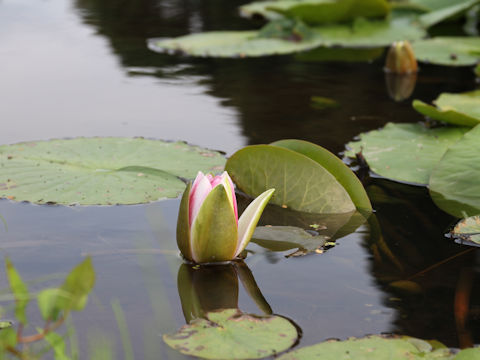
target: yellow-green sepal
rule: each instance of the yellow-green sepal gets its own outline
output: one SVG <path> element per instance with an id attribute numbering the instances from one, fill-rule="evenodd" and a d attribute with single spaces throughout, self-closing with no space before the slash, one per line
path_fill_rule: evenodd
<path id="1" fill-rule="evenodd" d="M 191 233 L 191 252 L 193 261 L 197 263 L 218 262 L 232 260 L 235 256 L 238 235 L 236 218 L 224 186 L 216 186 L 208 195 L 205 199 L 192 226 Z"/>
<path id="2" fill-rule="evenodd" d="M 192 183 L 190 182 L 184 192 L 181 200 L 178 217 L 177 226 L 176 236 L 177 240 L 177 244 L 183 256 L 188 260 L 193 261 L 190 245 L 190 237 L 189 214 L 189 197 Z"/>

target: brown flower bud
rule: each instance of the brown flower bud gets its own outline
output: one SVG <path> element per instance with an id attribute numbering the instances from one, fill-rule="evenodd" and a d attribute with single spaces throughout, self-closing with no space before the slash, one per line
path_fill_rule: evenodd
<path id="1" fill-rule="evenodd" d="M 417 63 L 412 46 L 408 41 L 399 41 L 392 44 L 389 50 L 387 55 L 385 67 L 385 71 L 394 73 L 399 74 L 403 74 L 416 73 L 418 69 Z"/>

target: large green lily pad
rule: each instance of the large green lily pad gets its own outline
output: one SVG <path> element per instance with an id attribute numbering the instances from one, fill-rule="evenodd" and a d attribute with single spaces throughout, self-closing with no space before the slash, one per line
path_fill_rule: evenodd
<path id="1" fill-rule="evenodd" d="M 238 151 L 229 158 L 225 167 L 240 190 L 255 198 L 268 189 L 275 188 L 275 192 L 272 198 L 271 203 L 296 210 L 314 213 L 343 213 L 355 210 L 355 205 L 345 188 L 328 170 L 317 162 L 302 154 L 282 147 L 267 145 L 252 145 Z"/>
<path id="2" fill-rule="evenodd" d="M 462 220 L 457 223 L 451 233 L 452 236 L 461 240 L 466 241 L 470 241 L 480 245 L 480 216 L 473 216 Z"/>
<path id="3" fill-rule="evenodd" d="M 278 316 L 260 316 L 244 314 L 236 309 L 227 309 L 206 314 L 206 319 L 195 319 L 189 324 L 181 328 L 177 333 L 164 335 L 163 339 L 169 346 L 185 354 L 208 359 L 255 359 L 264 358 L 279 353 L 288 349 L 296 342 L 298 335 L 296 328 L 290 321 Z"/>
<path id="4" fill-rule="evenodd" d="M 457 94 L 449 93 L 443 93 L 434 101 L 435 107 L 427 104 L 419 100 L 414 100 L 413 107 L 419 112 L 433 119 L 457 125 L 473 127 L 480 123 L 480 90 Z"/>
<path id="5" fill-rule="evenodd" d="M 251 57 L 286 54 L 312 49 L 321 45 L 323 39 L 317 38 L 312 38 L 299 41 L 291 41 L 283 39 L 258 37 L 259 32 L 255 31 L 214 31 L 203 33 L 193 34 L 171 39 L 150 39 L 148 43 L 150 49 L 160 52 L 167 52 L 171 51 L 198 57 Z"/>
<path id="6" fill-rule="evenodd" d="M 280 1 L 273 1 L 269 4 L 264 4 L 267 11 L 275 11 L 287 17 L 300 19 L 309 24 L 315 25 L 327 23 L 333 23 L 349 21 L 361 17 L 367 18 L 370 17 L 384 17 L 390 12 L 390 4 L 385 0 L 288 0 L 282 0 Z"/>
<path id="7" fill-rule="evenodd" d="M 179 178 L 193 178 L 199 170 L 218 172 L 223 168 L 224 157 L 219 153 L 188 145 L 182 142 L 167 142 L 137 138 L 78 138 L 74 139 L 31 142 L 0 146 L 0 197 L 18 201 L 27 201 L 40 204 L 50 203 L 91 205 L 124 204 L 144 203 L 170 197 L 177 197 L 185 188 L 184 182 Z"/>
<path id="8" fill-rule="evenodd" d="M 430 175 L 435 166 L 449 147 L 458 141 L 469 129 L 461 127 L 446 127 L 429 129 L 420 124 L 400 124 L 388 123 L 384 128 L 360 134 L 360 140 L 352 142 L 346 145 L 352 149 L 346 152 L 346 156 L 355 157 L 356 153 L 361 152 L 373 172 L 386 178 L 402 182 L 424 185 L 429 182 Z"/>
<path id="9" fill-rule="evenodd" d="M 480 213 L 480 124 L 465 134 L 457 143 L 452 145 L 444 155 L 431 174 L 429 185 L 430 192 L 434 201 L 440 208 L 449 213 L 456 216 L 461 217 L 476 215 Z"/>
<path id="10" fill-rule="evenodd" d="M 440 65 L 459 66 L 474 66 L 480 59 L 480 37 L 436 37 L 434 38 L 416 41 L 412 44 L 417 61 Z"/>
<path id="11" fill-rule="evenodd" d="M 311 36 L 304 39 L 296 39 L 294 35 L 290 40 L 275 38 L 277 37 L 267 38 L 260 36 L 260 31 L 217 31 L 193 34 L 171 39 L 150 39 L 148 43 L 150 49 L 159 52 L 174 52 L 199 57 L 252 57 L 287 54 L 308 50 L 322 46 L 333 47 L 331 46 L 351 47 L 355 48 L 362 47 L 372 48 L 390 45 L 393 41 L 419 39 L 425 36 L 425 30 L 414 24 L 410 19 L 400 18 L 389 20 L 374 20 L 370 21 L 360 18 L 350 24 L 327 25 L 311 28 Z"/>
<path id="12" fill-rule="evenodd" d="M 418 18 L 424 27 L 430 27 L 444 21 L 456 16 L 465 12 L 473 6 L 480 2 L 479 0 L 460 0 L 445 2 L 436 0 L 437 4 L 436 5 L 429 1 L 423 3 L 430 7 L 432 11 L 422 15 Z"/>
<path id="13" fill-rule="evenodd" d="M 356 208 L 370 212 L 373 210 L 368 196 L 362 184 L 354 173 L 336 156 L 322 147 L 306 141 L 290 139 L 273 142 L 271 145 L 285 148 L 304 155 L 313 160 L 323 167 L 332 174 L 341 185 L 345 188 L 356 207 Z"/>
<path id="14" fill-rule="evenodd" d="M 278 360 L 335 360 L 339 359 L 366 360 L 379 359 L 377 360 L 392 359 L 399 360 L 403 359 L 407 360 L 422 359 L 452 359 L 452 354 L 447 348 L 434 349 L 428 342 L 418 339 L 402 337 L 369 336 L 361 339 L 353 338 L 343 341 L 332 340 L 299 349 L 288 353 L 278 358 Z"/>

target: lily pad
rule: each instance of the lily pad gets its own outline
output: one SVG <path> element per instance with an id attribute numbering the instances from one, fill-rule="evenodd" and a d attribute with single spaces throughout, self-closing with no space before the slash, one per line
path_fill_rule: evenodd
<path id="1" fill-rule="evenodd" d="M 301 41 L 291 41 L 283 39 L 258 37 L 259 31 L 215 31 L 203 33 L 193 34 L 171 39 L 149 39 L 148 44 L 150 49 L 159 52 L 175 52 L 200 57 L 252 57 L 287 54 L 312 49 L 321 45 L 322 39 L 315 37 Z"/>
<path id="2" fill-rule="evenodd" d="M 351 142 L 346 146 L 352 149 L 345 153 L 350 157 L 355 157 L 355 154 L 361 152 L 373 172 L 388 179 L 420 185 L 426 185 L 429 181 L 431 173 L 449 147 L 457 142 L 469 129 L 461 127 L 446 127 L 429 129 L 420 124 L 400 124 L 388 123 L 384 128 L 360 134 L 360 140 Z"/>
<path id="3" fill-rule="evenodd" d="M 432 2 L 428 1 L 423 3 L 431 7 L 433 11 L 427 13 L 420 16 L 419 19 L 423 26 L 430 27 L 455 16 L 461 14 L 465 12 L 473 6 L 480 2 L 479 0 L 463 0 L 449 1 L 449 3 L 444 2 L 436 0 L 437 5 L 432 4 Z"/>
<path id="4" fill-rule="evenodd" d="M 272 143 L 271 145 L 285 148 L 304 155 L 313 160 L 323 167 L 332 174 L 341 185 L 345 188 L 357 209 L 372 211 L 372 207 L 368 196 L 362 184 L 354 173 L 336 156 L 322 147 L 306 141 L 290 139 L 292 140 L 283 140 Z"/>
<path id="5" fill-rule="evenodd" d="M 347 48 L 321 47 L 299 54 L 295 56 L 296 60 L 304 62 L 370 62 L 382 56 L 384 49 L 383 47 L 377 48 L 367 48 L 365 49 Z"/>
<path id="6" fill-rule="evenodd" d="M 384 17 L 390 12 L 390 4 L 385 0 L 288 0 L 283 0 L 279 1 L 273 1 L 269 4 L 265 5 L 267 11 L 274 11 L 291 18 L 297 18 L 309 24 L 315 25 L 329 23 L 346 22 L 361 17 L 365 18 L 372 17 Z"/>
<path id="7" fill-rule="evenodd" d="M 296 210 L 314 213 L 343 213 L 355 210 L 355 205 L 347 191 L 329 170 L 310 158 L 300 153 L 282 147 L 267 145 L 255 145 L 246 147 L 233 154 L 228 160 L 225 167 L 240 190 L 255 198 L 269 188 L 275 188 L 275 192 L 272 198 L 271 203 Z"/>
<path id="8" fill-rule="evenodd" d="M 419 112 L 433 119 L 457 125 L 473 127 L 480 123 L 480 90 L 457 94 L 449 93 L 443 93 L 434 101 L 435 107 L 427 104 L 419 100 L 414 100 L 413 107 Z"/>
<path id="9" fill-rule="evenodd" d="M 184 354 L 209 359 L 258 359 L 277 354 L 288 349 L 296 342 L 298 335 L 296 328 L 291 322 L 279 316 L 260 316 L 244 314 L 236 309 L 227 309 L 206 314 L 206 319 L 199 318 L 194 320 L 189 324 L 181 328 L 177 333 L 164 335 L 163 339 L 168 345 Z"/>
<path id="10" fill-rule="evenodd" d="M 451 352 L 447 349 L 433 349 L 429 343 L 423 340 L 406 337 L 369 336 L 361 339 L 353 338 L 343 341 L 332 340 L 320 343 L 312 346 L 301 348 L 283 355 L 277 360 L 313 360 L 318 359 L 324 360 L 347 359 L 364 360 L 379 359 L 403 359 L 407 360 L 422 359 L 451 359 Z"/>
<path id="11" fill-rule="evenodd" d="M 430 192 L 436 205 L 445 211 L 455 216 L 462 217 L 480 214 L 480 125 L 477 126 L 465 134 L 457 143 L 452 145 L 445 154 L 435 168 L 431 175 L 429 185 Z"/>
<path id="12" fill-rule="evenodd" d="M 480 37 L 436 37 L 430 39 L 420 40 L 416 41 L 412 44 L 417 60 L 423 62 L 440 65 L 457 66 L 474 66 L 480 59 Z"/>
<path id="13" fill-rule="evenodd" d="M 188 145 L 182 142 L 167 142 L 137 138 L 77 138 L 75 139 L 32 142 L 0 146 L 0 197 L 18 201 L 27 201 L 40 204 L 52 203 L 69 205 L 73 204 L 90 205 L 127 204 L 144 203 L 170 197 L 177 197 L 185 188 L 184 182 L 179 178 L 193 178 L 199 170 L 207 172 L 221 170 L 225 161 L 223 156 L 219 153 Z"/>
<path id="14" fill-rule="evenodd" d="M 292 226 L 258 226 L 255 230 L 251 241 L 256 244 L 272 251 L 281 251 L 281 252 L 292 249 L 297 249 L 295 252 L 286 256 L 294 256 L 303 255 L 312 252 L 325 246 L 325 245 L 330 238 L 324 235 L 315 235 L 300 228 Z"/>
<path id="15" fill-rule="evenodd" d="M 458 238 L 463 241 L 470 241 L 480 245 L 480 216 L 473 216 L 459 221 L 451 232 L 451 235 L 456 238 Z"/>

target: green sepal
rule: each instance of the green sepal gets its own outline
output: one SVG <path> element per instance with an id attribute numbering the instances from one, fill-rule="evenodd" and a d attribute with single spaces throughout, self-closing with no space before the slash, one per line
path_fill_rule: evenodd
<path id="1" fill-rule="evenodd" d="M 179 210 L 176 235 L 178 248 L 179 248 L 183 256 L 188 260 L 193 261 L 190 246 L 190 237 L 189 214 L 189 197 L 192 185 L 190 181 L 183 194 L 180 205 Z"/>
<path id="2" fill-rule="evenodd" d="M 228 261 L 234 258 L 237 245 L 238 233 L 236 220 L 233 208 L 229 200 L 224 186 L 216 186 L 206 197 L 192 226 L 191 236 L 192 244 L 191 254 L 194 262 L 199 263 Z"/>

